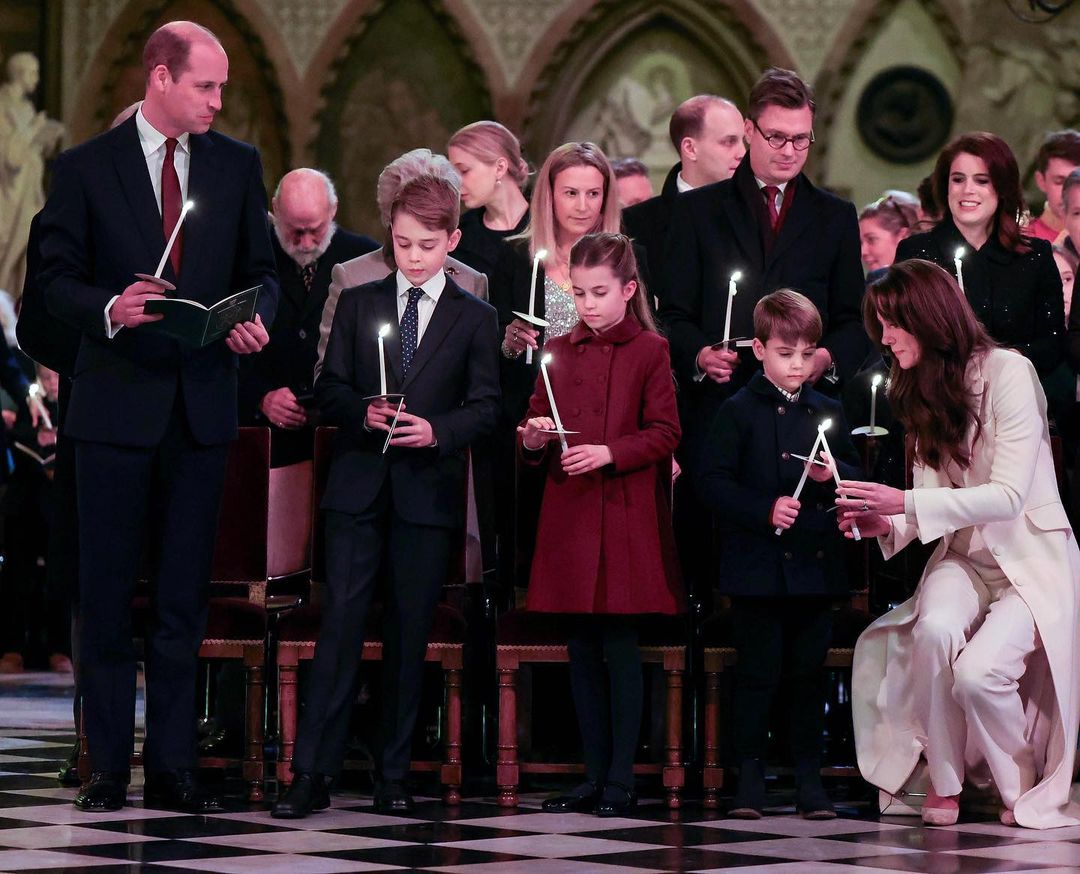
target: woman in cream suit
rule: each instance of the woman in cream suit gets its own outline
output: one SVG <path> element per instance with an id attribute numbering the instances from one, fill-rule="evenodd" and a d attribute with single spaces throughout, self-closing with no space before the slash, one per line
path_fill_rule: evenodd
<path id="1" fill-rule="evenodd" d="M 865 536 L 877 536 L 886 559 L 916 538 L 925 543 L 942 538 L 913 597 L 871 625 L 856 644 L 853 676 L 854 719 L 859 766 L 865 779 L 890 793 L 899 792 L 923 758 L 931 781 L 921 816 L 929 824 L 954 824 L 963 780 L 984 784 L 991 779 L 1003 802 L 1002 823 L 1038 828 L 1080 824 L 1080 806 L 1069 800 L 1080 711 L 1080 653 L 1077 643 L 1080 555 L 1058 493 L 1047 428 L 1045 399 L 1032 364 L 1018 353 L 994 346 L 950 274 L 927 261 L 914 260 L 895 265 L 868 289 L 864 303 L 867 331 L 892 354 L 889 402 L 915 442 L 914 489 L 905 492 L 875 483 L 841 482 L 841 527 L 849 537 L 854 522 Z"/>

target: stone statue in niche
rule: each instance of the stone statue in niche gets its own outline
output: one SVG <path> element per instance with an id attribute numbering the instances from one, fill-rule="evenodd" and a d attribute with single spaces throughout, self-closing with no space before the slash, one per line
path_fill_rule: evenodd
<path id="1" fill-rule="evenodd" d="M 65 133 L 64 125 L 37 110 L 30 97 L 39 85 L 40 71 L 38 59 L 29 52 L 17 52 L 9 58 L 6 67 L 7 79 L 0 89 L 0 290 L 6 290 L 14 297 L 21 295 L 24 279 L 27 238 L 31 219 L 44 205 L 43 180 L 45 161 L 59 150 Z"/>

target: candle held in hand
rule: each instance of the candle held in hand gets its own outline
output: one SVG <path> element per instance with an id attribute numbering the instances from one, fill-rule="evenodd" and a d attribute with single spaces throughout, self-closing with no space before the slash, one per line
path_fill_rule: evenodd
<path id="1" fill-rule="evenodd" d="M 157 278 L 161 278 L 164 267 L 169 258 L 172 249 L 174 245 L 181 227 L 188 213 L 192 210 L 194 205 L 193 201 L 188 200 L 184 204 L 181 212 L 176 224 L 168 241 L 165 249 L 154 275 Z"/>
<path id="2" fill-rule="evenodd" d="M 825 451 L 829 456 L 833 463 L 831 464 L 834 479 L 839 491 L 840 483 L 840 478 L 838 470 L 835 463 L 835 457 L 831 451 L 824 433 L 824 431 L 821 432 L 822 440 L 822 444 Z M 852 536 L 855 541 L 861 541 L 861 533 L 853 520 L 851 527 Z M 840 497 L 844 497 L 843 493 L 838 492 Z"/>
<path id="3" fill-rule="evenodd" d="M 551 362 L 552 358 L 551 354 L 545 354 L 541 359 L 540 364 L 542 377 L 544 382 L 553 418 L 555 422 L 559 435 L 560 442 L 563 452 L 567 450 L 568 446 L 561 419 L 555 401 L 547 369 L 547 364 Z"/>
<path id="4" fill-rule="evenodd" d="M 832 419 L 826 419 L 818 425 L 818 434 L 808 455 L 808 459 L 815 459 L 819 447 L 824 439 L 824 434 L 825 430 L 832 426 Z M 805 485 L 811 464 L 808 462 L 804 467 L 802 475 L 792 496 L 794 500 L 798 500 Z M 777 527 L 773 533 L 778 537 L 782 532 L 783 528 Z"/>
<path id="5" fill-rule="evenodd" d="M 384 339 L 389 333 L 391 329 L 390 324 L 385 324 L 380 327 L 378 334 L 379 371 L 380 375 L 380 394 L 384 397 L 387 393 L 387 386 L 386 363 Z"/>
<path id="6" fill-rule="evenodd" d="M 961 246 L 956 249 L 954 260 L 954 264 L 957 281 L 961 291 L 966 294 L 963 277 L 962 266 L 962 259 L 966 252 L 965 247 Z"/>
<path id="7" fill-rule="evenodd" d="M 736 283 L 741 277 L 741 271 L 735 271 L 729 279 L 727 304 L 725 318 L 725 323 L 722 343 L 725 347 L 729 344 L 731 319 L 733 299 L 738 291 Z"/>
<path id="8" fill-rule="evenodd" d="M 535 317 L 535 310 L 536 288 L 538 279 L 540 263 L 547 257 L 548 253 L 546 249 L 540 249 L 536 253 L 533 259 L 532 275 L 530 286 L 530 293 L 528 313 L 530 317 Z M 533 356 L 533 351 L 530 346 L 526 351 L 526 364 L 532 364 Z"/>

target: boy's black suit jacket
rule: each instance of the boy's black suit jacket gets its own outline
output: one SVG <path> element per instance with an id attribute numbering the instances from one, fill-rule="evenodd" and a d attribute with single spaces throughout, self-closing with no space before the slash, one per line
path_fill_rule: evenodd
<path id="1" fill-rule="evenodd" d="M 494 428 L 500 411 L 498 318 L 493 307 L 464 291 L 449 276 L 404 380 L 401 375 L 401 343 L 398 328 L 396 272 L 385 279 L 342 291 L 315 392 L 325 423 L 340 427 L 322 508 L 359 515 L 372 507 L 389 476 L 394 509 L 400 517 L 415 524 L 460 528 L 465 522 L 465 447 Z M 434 448 L 393 448 L 382 454 L 387 432 L 366 430 L 367 397 L 380 393 L 377 330 L 386 323 L 395 328 L 385 340 L 388 392 L 403 392 L 407 411 L 430 421 L 438 445 Z"/>

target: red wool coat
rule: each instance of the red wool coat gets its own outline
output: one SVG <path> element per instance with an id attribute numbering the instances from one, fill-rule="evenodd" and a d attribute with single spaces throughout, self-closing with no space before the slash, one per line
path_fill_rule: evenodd
<path id="1" fill-rule="evenodd" d="M 685 606 L 672 533 L 670 502 L 670 462 L 680 434 L 668 344 L 660 335 L 646 331 L 630 316 L 601 336 L 579 323 L 568 335 L 548 341 L 544 351 L 553 357 L 547 368 L 564 428 L 581 432 L 567 437 L 569 445 L 602 444 L 612 449 L 613 465 L 570 478 L 561 468 L 559 442 L 550 442 L 541 454 L 520 450 L 524 462 L 547 465 L 547 475 L 527 598 L 527 609 L 546 612 L 632 614 L 681 612 Z M 530 401 L 528 417 L 548 416 L 552 413 L 541 375 Z"/>

